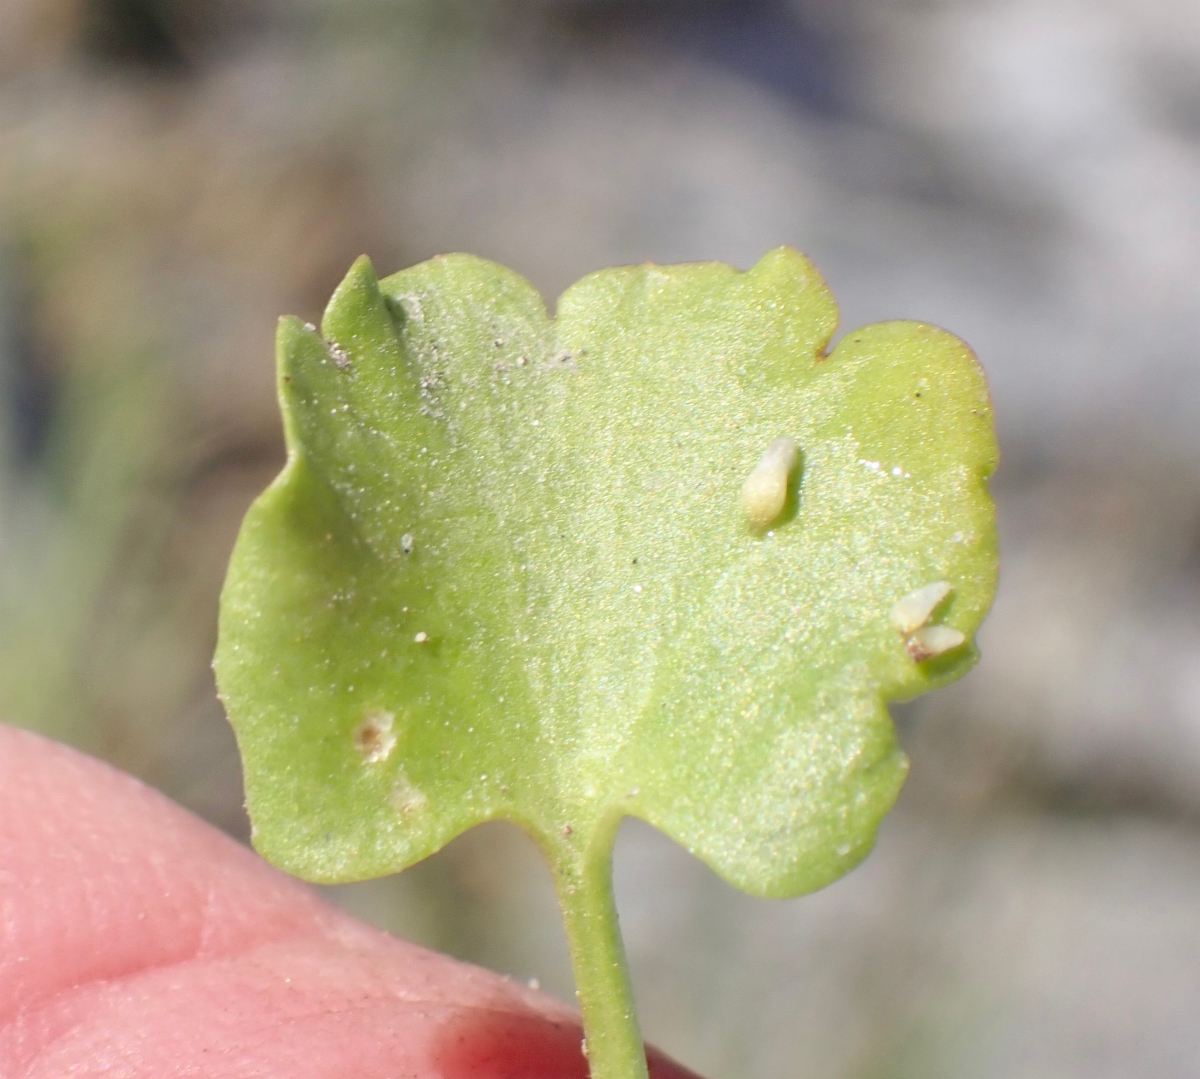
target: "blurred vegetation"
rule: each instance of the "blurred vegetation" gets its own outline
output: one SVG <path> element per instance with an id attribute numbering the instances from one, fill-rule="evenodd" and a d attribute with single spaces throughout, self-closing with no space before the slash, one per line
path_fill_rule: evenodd
<path id="1" fill-rule="evenodd" d="M 512 264 L 551 296 L 582 273 L 611 262 L 719 257 L 745 266 L 775 243 L 795 242 L 827 272 L 848 324 L 903 315 L 943 323 L 975 344 L 991 377 L 1006 460 L 995 485 L 1002 529 L 1002 585 L 978 670 L 954 688 L 896 712 L 915 767 L 873 857 L 845 881 L 801 902 L 770 904 L 735 894 L 647 828 L 631 823 L 618 845 L 617 888 L 647 1035 L 697 1069 L 720 1076 L 1194 1076 L 1200 979 L 1200 373 L 1194 330 L 1200 262 L 1200 18 L 1191 4 L 818 0 L 6 0 L 0 6 L 0 715 L 86 748 L 143 777 L 234 836 L 246 837 L 237 756 L 209 674 L 218 586 L 242 512 L 283 461 L 272 374 L 274 319 L 285 312 L 313 320 L 352 259 L 365 250 L 385 272 L 456 247 Z M 571 994 L 551 889 L 531 845 L 512 828 L 482 827 L 400 878 L 329 891 L 339 903 L 414 939 Z"/>

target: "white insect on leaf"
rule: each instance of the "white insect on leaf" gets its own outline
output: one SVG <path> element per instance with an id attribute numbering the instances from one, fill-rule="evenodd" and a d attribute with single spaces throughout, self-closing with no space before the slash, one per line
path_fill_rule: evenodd
<path id="1" fill-rule="evenodd" d="M 895 602 L 890 611 L 890 620 L 902 634 L 908 635 L 925 625 L 936 608 L 952 590 L 953 586 L 949 582 L 942 580 L 929 583 L 905 595 Z"/>
<path id="2" fill-rule="evenodd" d="M 909 655 L 918 662 L 940 655 L 962 645 L 965 641 L 965 636 L 961 631 L 945 625 L 928 625 L 919 628 L 909 636 L 906 645 Z"/>
<path id="3" fill-rule="evenodd" d="M 743 483 L 741 490 L 741 506 L 748 521 L 753 527 L 761 529 L 775 521 L 783 510 L 786 502 L 790 480 L 800 461 L 799 449 L 793 439 L 783 436 L 771 442 L 755 467 Z"/>

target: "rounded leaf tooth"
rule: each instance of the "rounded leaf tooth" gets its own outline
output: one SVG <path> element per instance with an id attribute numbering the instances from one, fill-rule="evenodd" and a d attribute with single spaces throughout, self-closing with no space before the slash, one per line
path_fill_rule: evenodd
<path id="1" fill-rule="evenodd" d="M 342 372 L 350 368 L 353 362 L 385 342 L 392 343 L 397 335 L 395 321 L 380 290 L 377 276 L 369 258 L 363 255 L 356 260 L 333 294 L 323 315 L 321 327 L 330 360 Z"/>

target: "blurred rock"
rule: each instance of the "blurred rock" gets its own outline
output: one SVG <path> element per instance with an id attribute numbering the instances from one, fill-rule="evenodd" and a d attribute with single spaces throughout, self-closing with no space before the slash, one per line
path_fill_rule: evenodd
<path id="1" fill-rule="evenodd" d="M 819 894 L 790 902 L 756 900 L 737 894 L 646 826 L 628 825 L 619 843 L 618 893 L 645 1025 L 666 1049 L 706 1074 L 771 1076 L 1032 1077 L 1056 1074 L 1190 1076 L 1200 1051 L 1200 1036 L 1192 1019 L 1200 996 L 1200 911 L 1193 900 L 1200 882 L 1200 844 L 1191 833 L 1128 820 L 1053 820 L 1023 813 L 984 817 L 957 828 L 910 812 L 903 796 L 875 851 L 860 868 Z"/>

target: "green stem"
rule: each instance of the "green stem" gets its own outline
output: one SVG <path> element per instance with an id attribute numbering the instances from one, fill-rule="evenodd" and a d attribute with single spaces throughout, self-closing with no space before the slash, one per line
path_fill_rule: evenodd
<path id="1" fill-rule="evenodd" d="M 582 1014 L 590 1079 L 647 1079 L 645 1052 L 636 1016 L 611 882 L 612 835 L 596 835 L 593 844 L 580 861 L 564 864 L 560 861 L 555 876 L 570 951 L 575 982 Z"/>

